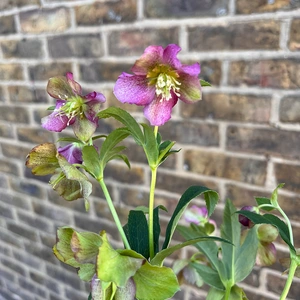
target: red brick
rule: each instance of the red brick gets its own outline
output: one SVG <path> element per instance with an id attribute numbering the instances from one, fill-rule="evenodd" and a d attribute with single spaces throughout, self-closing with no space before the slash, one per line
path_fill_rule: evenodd
<path id="1" fill-rule="evenodd" d="M 278 183 L 285 183 L 285 184 L 284 188 L 294 192 L 296 192 L 300 194 L 300 165 L 295 165 L 280 163 L 276 163 L 275 166 L 275 175 Z"/>
<path id="2" fill-rule="evenodd" d="M 221 153 L 217 153 L 202 151 L 192 150 L 188 150 L 184 152 L 184 162 L 187 167 L 189 171 L 197 173 L 203 175 L 224 178 L 248 183 L 256 185 L 264 185 L 266 177 L 266 169 L 267 165 L 266 161 L 257 160 L 251 159 L 239 158 L 232 156 L 225 155 Z"/>
<path id="3" fill-rule="evenodd" d="M 76 21 L 79 26 L 91 26 L 96 25 L 116 23 L 121 23 L 132 22 L 136 20 L 137 10 L 137 5 L 136 0 L 116 0 L 118 1 L 103 3 L 94 3 L 90 5 L 77 6 L 75 10 L 76 14 Z"/>
<path id="4" fill-rule="evenodd" d="M 297 122 L 295 123 L 300 123 L 300 101 L 298 96 L 287 96 L 282 99 L 280 103 L 280 107 L 279 111 L 280 117 L 280 121 L 285 122 L 292 123 Z"/>
<path id="5" fill-rule="evenodd" d="M 109 53 L 112 55 L 142 55 L 146 47 L 150 45 L 159 45 L 166 46 L 171 43 L 178 43 L 178 29 L 175 27 L 166 29 L 149 28 L 137 30 L 115 31 L 110 33 L 109 38 Z"/>
<path id="6" fill-rule="evenodd" d="M 300 23 L 300 18 L 293 20 L 291 25 L 290 32 L 289 46 L 290 50 L 295 51 L 300 51 L 300 35 L 299 31 Z"/>
<path id="7" fill-rule="evenodd" d="M 300 131 L 292 131 L 269 128 L 246 128 L 234 126 L 229 126 L 227 130 L 227 146 L 226 146 L 228 150 L 250 153 L 270 155 L 289 158 L 299 159 L 300 155 L 299 150 L 299 145 Z"/>
<path id="8" fill-rule="evenodd" d="M 299 3 L 295 1 L 285 0 L 268 1 L 264 0 L 249 1 L 247 0 L 237 0 L 236 7 L 237 13 L 242 14 L 260 13 L 265 12 L 271 12 L 276 11 L 293 9 L 297 7 L 299 7 Z"/>
<path id="9" fill-rule="evenodd" d="M 283 89 L 298 89 L 300 85 L 300 59 L 288 59 L 284 60 L 278 59 L 273 60 L 260 60 L 262 61 L 253 60 L 248 62 L 242 61 L 238 61 L 230 63 L 229 80 L 229 85 L 238 86 L 244 85 L 253 86 L 257 86 L 270 88 Z"/>
<path id="10" fill-rule="evenodd" d="M 254 22 L 245 22 L 226 25 L 203 26 L 191 27 L 188 29 L 189 37 L 189 49 L 193 51 L 204 51 L 227 50 L 243 50 L 262 49 L 266 50 L 271 49 L 279 49 L 279 42 L 280 26 L 279 22 L 271 21 L 258 21 Z"/>
<path id="11" fill-rule="evenodd" d="M 223 94 L 205 93 L 204 89 L 202 97 L 202 101 L 192 105 L 186 105 L 181 103 L 181 113 L 183 117 L 190 118 L 197 118 L 208 119 L 223 120 L 243 122 L 268 123 L 270 118 L 271 108 L 271 96 L 242 95 L 234 94 Z"/>
<path id="12" fill-rule="evenodd" d="M 170 0 L 166 1 L 154 0 L 147 0 L 145 3 L 145 15 L 150 18 L 170 18 L 197 17 L 201 16 L 205 17 L 210 15 L 215 16 L 227 14 L 228 7 L 228 0 L 222 1 L 214 0 L 210 1 L 188 0 L 190 1 Z"/>
<path id="13" fill-rule="evenodd" d="M 45 32 L 53 32 L 57 33 L 66 31 L 70 26 L 70 15 L 68 10 L 62 6 L 58 8 L 50 9 L 40 9 L 32 10 L 20 13 L 20 23 L 22 32 L 27 33 L 31 33 L 35 34 Z"/>

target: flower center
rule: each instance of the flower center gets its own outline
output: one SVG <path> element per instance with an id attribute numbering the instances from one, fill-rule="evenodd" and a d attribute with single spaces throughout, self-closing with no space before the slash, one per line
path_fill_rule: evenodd
<path id="1" fill-rule="evenodd" d="M 179 76 L 176 71 L 171 69 L 167 66 L 163 65 L 157 65 L 152 71 L 148 72 L 147 77 L 148 78 L 150 79 L 149 84 L 151 85 L 155 85 L 156 89 L 156 96 L 162 100 L 169 100 L 173 97 L 171 91 L 173 91 L 173 93 L 179 97 L 180 95 L 180 86 L 181 84 L 177 79 Z"/>
<path id="2" fill-rule="evenodd" d="M 70 98 L 69 98 L 65 104 L 59 108 L 57 115 L 60 116 L 67 116 L 69 120 L 69 121 L 75 117 L 79 115 L 82 115 L 85 109 L 86 104 L 85 103 L 83 98 L 79 96 L 75 96 Z"/>

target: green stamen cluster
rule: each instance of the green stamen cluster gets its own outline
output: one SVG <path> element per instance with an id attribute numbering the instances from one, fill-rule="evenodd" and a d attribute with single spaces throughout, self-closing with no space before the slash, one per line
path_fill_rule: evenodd
<path id="1" fill-rule="evenodd" d="M 79 96 L 75 96 L 70 98 L 69 98 L 67 102 L 62 106 L 60 108 L 57 114 L 57 115 L 62 116 L 67 116 L 69 119 L 70 120 L 76 116 L 81 115 L 82 115 L 86 107 L 86 106 L 85 102 L 83 98 Z"/>
<path id="2" fill-rule="evenodd" d="M 155 85 L 156 89 L 156 93 L 157 97 L 161 98 L 161 101 L 165 100 L 169 100 L 172 98 L 171 91 L 173 91 L 179 98 L 180 94 L 180 86 L 181 84 L 177 79 L 179 76 L 176 71 L 172 70 L 168 66 L 164 65 L 157 65 L 152 71 L 148 72 L 147 76 L 150 80 L 148 85 Z"/>

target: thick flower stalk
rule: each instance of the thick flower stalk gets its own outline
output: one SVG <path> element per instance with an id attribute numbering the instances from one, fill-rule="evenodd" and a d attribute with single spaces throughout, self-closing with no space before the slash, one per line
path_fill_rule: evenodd
<path id="1" fill-rule="evenodd" d="M 57 100 L 54 111 L 48 116 L 44 117 L 42 120 L 42 127 L 50 131 L 60 132 L 68 126 L 72 126 L 72 127 L 77 138 L 85 142 L 89 140 L 94 133 L 98 125 L 98 120 L 97 113 L 99 113 L 101 103 L 105 102 L 105 98 L 103 94 L 94 91 L 82 97 L 82 89 L 79 83 L 73 80 L 73 73 L 67 73 L 66 77 L 60 76 L 51 78 L 48 82 L 47 89 L 48 94 Z"/>
<path id="2" fill-rule="evenodd" d="M 184 65 L 178 60 L 177 55 L 181 49 L 178 45 L 170 44 L 165 48 L 158 46 L 151 46 L 147 47 L 143 55 L 135 63 L 131 70 L 134 74 L 123 73 L 119 77 L 114 88 L 114 93 L 118 100 L 124 103 L 137 104 L 135 105 L 144 106 L 144 114 L 152 126 L 160 126 L 167 122 L 171 117 L 172 108 L 175 106 L 179 99 L 187 103 L 193 103 L 201 99 L 201 86 L 198 77 L 200 73 L 200 66 L 198 62 L 192 65 Z"/>

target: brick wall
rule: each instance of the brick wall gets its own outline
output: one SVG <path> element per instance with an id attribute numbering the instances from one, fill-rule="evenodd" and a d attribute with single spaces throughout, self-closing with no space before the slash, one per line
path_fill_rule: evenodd
<path id="1" fill-rule="evenodd" d="M 0 299 L 39 300 L 86 299 L 88 286 L 80 282 L 75 273 L 55 260 L 51 248 L 55 241 L 56 226 L 68 224 L 81 229 L 97 231 L 105 229 L 113 239 L 118 237 L 99 187 L 95 187 L 89 213 L 84 212 L 83 201 L 67 202 L 57 197 L 46 183 L 49 178 L 35 178 L 24 167 L 25 156 L 35 144 L 57 140 L 57 135 L 41 130 L 40 118 L 48 113 L 44 110 L 53 103 L 44 90 L 49 77 L 72 71 L 84 88 L 105 92 L 108 105 L 119 105 L 111 92 L 115 80 L 122 71 L 128 71 L 147 45 L 177 43 L 183 48 L 180 57 L 186 63 L 200 61 L 202 68 L 202 78 L 211 82 L 213 87 L 204 89 L 203 101 L 193 106 L 184 105 L 176 107 L 171 121 L 161 128 L 162 137 L 176 140 L 183 150 L 163 165 L 158 176 L 157 200 L 172 211 L 180 195 L 190 184 L 201 184 L 217 190 L 220 194 L 222 203 L 229 197 L 239 206 L 253 203 L 254 196 L 268 196 L 278 183 L 285 182 L 285 187 L 280 193 L 280 203 L 294 222 L 296 247 L 300 247 L 300 97 L 300 0 L 167 0 L 99 0 L 0 0 L 0 255 Z M 133 170 L 129 171 L 122 165 L 113 162 L 106 171 L 107 182 L 118 207 L 122 222 L 125 222 L 128 210 L 131 206 L 147 204 L 147 189 L 149 174 L 143 155 L 127 141 Z M 277 299 L 283 284 L 282 269 L 278 263 L 271 268 L 255 269 L 243 284 L 250 299 Z M 205 299 L 205 292 L 186 286 L 174 299 Z M 289 295 L 290 299 L 300 299 L 300 281 L 296 280 Z M 102 120 L 99 132 L 106 133 L 116 126 L 114 122 Z M 277 245 L 280 258 L 288 254 L 280 240 Z M 126 108 L 142 119 L 141 110 L 126 104 Z M 222 204 L 216 212 L 217 218 L 221 215 Z M 190 252 L 186 250 L 178 254 L 182 257 Z"/>

